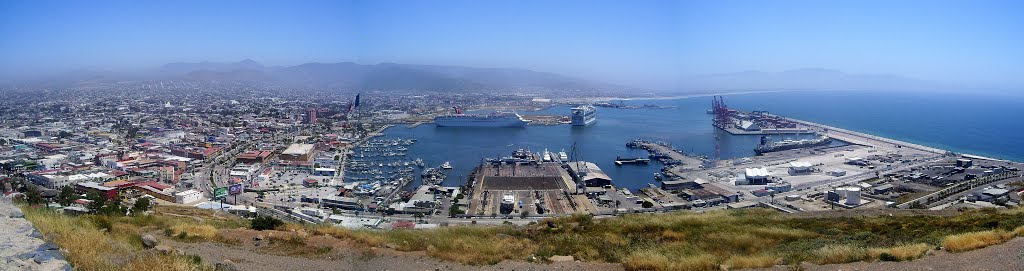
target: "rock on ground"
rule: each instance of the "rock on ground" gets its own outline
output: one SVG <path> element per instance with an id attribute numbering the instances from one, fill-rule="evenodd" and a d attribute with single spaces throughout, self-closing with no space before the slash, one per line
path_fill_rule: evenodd
<path id="1" fill-rule="evenodd" d="M 71 270 L 70 266 L 61 253 L 56 245 L 44 240 L 42 234 L 34 228 L 30 222 L 24 218 L 24 215 L 19 208 L 11 203 L 9 198 L 0 198 L 0 270 Z"/>
<path id="2" fill-rule="evenodd" d="M 158 245 L 158 241 L 154 236 L 147 234 L 142 236 L 141 237 L 141 241 L 144 247 L 147 248 L 153 248 L 157 246 Z"/>

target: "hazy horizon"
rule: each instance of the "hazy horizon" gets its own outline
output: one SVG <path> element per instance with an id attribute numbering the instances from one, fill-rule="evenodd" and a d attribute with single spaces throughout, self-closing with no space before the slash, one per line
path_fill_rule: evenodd
<path id="1" fill-rule="evenodd" d="M 1024 5 L 1016 1 L 963 2 L 959 1 L 791 1 L 774 3 L 735 1 L 698 2 L 694 1 L 555 1 L 480 2 L 466 1 L 411 2 L 399 1 L 314 1 L 292 2 L 252 1 L 98 2 L 6 1 L 0 4 L 0 38 L 0 78 L 16 79 L 81 70 L 141 72 L 174 62 L 234 62 L 249 58 L 267 66 L 290 66 L 313 62 L 329 63 L 346 62 L 365 64 L 391 63 L 525 69 L 614 84 L 664 90 L 707 88 L 751 89 L 752 84 L 785 86 L 796 81 L 814 79 L 829 85 L 904 86 L 908 88 L 1013 89 L 1024 87 L 1024 19 L 1016 14 Z M 733 83 L 748 80 L 751 85 Z"/>

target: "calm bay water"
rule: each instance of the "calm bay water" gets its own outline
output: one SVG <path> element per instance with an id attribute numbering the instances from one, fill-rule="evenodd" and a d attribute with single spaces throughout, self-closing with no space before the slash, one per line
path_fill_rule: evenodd
<path id="1" fill-rule="evenodd" d="M 414 128 L 398 126 L 387 129 L 384 138 L 415 138 L 419 141 L 409 148 L 409 157 L 421 157 L 431 167 L 449 160 L 455 168 L 448 175 L 444 185 L 461 185 L 473 167 L 479 165 L 482 158 L 507 156 L 517 148 L 570 152 L 575 144 L 579 160 L 594 162 L 611 177 L 617 186 L 635 189 L 654 183 L 653 174 L 660 169 L 661 164 L 616 166 L 613 162 L 616 156 L 647 156 L 645 151 L 626 149 L 625 142 L 637 138 L 669 142 L 676 148 L 713 157 L 715 133 L 719 133 L 722 159 L 752 156 L 760 136 L 733 136 L 715 129 L 711 126 L 711 115 L 705 114 L 711 103 L 711 97 L 693 97 L 680 99 L 623 101 L 628 105 L 652 104 L 676 107 L 668 109 L 626 109 L 598 108 L 598 122 L 586 127 L 558 126 L 531 126 L 524 128 L 459 128 L 424 125 Z M 725 98 L 728 106 L 741 110 L 766 110 L 777 114 L 940 148 L 1011 160 L 1024 161 L 1024 121 L 1024 101 L 1019 97 L 1007 96 L 1002 99 L 972 95 L 957 96 L 870 92 L 777 92 L 729 95 Z M 568 115 L 569 107 L 555 106 L 544 110 L 520 114 Z"/>

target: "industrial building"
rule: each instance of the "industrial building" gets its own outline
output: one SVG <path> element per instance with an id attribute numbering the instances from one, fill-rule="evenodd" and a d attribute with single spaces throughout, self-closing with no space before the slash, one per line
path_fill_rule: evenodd
<path id="1" fill-rule="evenodd" d="M 861 193 L 861 187 L 849 186 L 847 187 L 840 187 L 828 192 L 826 195 L 826 201 L 835 205 L 847 208 L 853 208 L 867 203 L 871 201 L 862 198 Z"/>
<path id="2" fill-rule="evenodd" d="M 811 173 L 815 170 L 814 169 L 810 163 L 806 162 L 794 161 L 795 162 L 790 162 L 789 173 L 792 175 L 807 174 Z"/>
<path id="3" fill-rule="evenodd" d="M 663 180 L 662 183 L 661 188 L 665 190 L 693 189 L 701 188 L 701 186 L 709 183 L 708 181 L 701 179 L 689 180 L 679 179 Z"/>
<path id="4" fill-rule="evenodd" d="M 763 167 L 759 168 L 746 168 L 744 173 L 743 179 L 737 180 L 737 185 L 766 185 L 769 181 L 769 172 L 766 168 Z"/>
<path id="5" fill-rule="evenodd" d="M 968 198 L 969 201 L 981 201 L 995 203 L 1004 202 L 1009 200 L 1010 191 L 1006 189 L 996 188 L 988 188 L 983 190 L 974 192 L 969 195 Z"/>
<path id="6" fill-rule="evenodd" d="M 333 208 L 349 210 L 361 210 L 362 208 L 357 199 L 353 198 L 345 197 L 325 197 L 319 199 L 322 207 L 327 208 Z"/>
<path id="7" fill-rule="evenodd" d="M 956 162 L 956 166 L 962 168 L 968 168 L 972 166 L 973 165 L 973 161 L 970 159 L 957 159 Z"/>
<path id="8" fill-rule="evenodd" d="M 292 161 L 308 161 L 311 159 L 314 149 L 314 145 L 310 144 L 292 144 L 282 152 L 280 156 L 279 156 L 281 160 Z"/>
<path id="9" fill-rule="evenodd" d="M 264 163 L 268 161 L 272 155 L 271 151 L 262 150 L 264 151 L 251 151 L 242 153 L 236 156 L 236 161 L 240 163 L 255 164 L 260 163 Z"/>
<path id="10" fill-rule="evenodd" d="M 582 184 L 587 187 L 599 187 L 609 185 L 611 185 L 612 179 L 595 164 L 591 162 L 584 162 L 573 162 L 567 163 L 569 170 L 576 182 Z"/>

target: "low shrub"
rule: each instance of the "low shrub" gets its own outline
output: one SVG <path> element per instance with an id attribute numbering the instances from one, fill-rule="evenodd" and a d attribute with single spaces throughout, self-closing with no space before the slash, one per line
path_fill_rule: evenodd
<path id="1" fill-rule="evenodd" d="M 258 216 L 252 220 L 251 225 L 252 229 L 261 231 L 266 230 L 274 230 L 280 227 L 284 226 L 284 222 L 279 219 L 273 217 L 267 216 Z"/>

